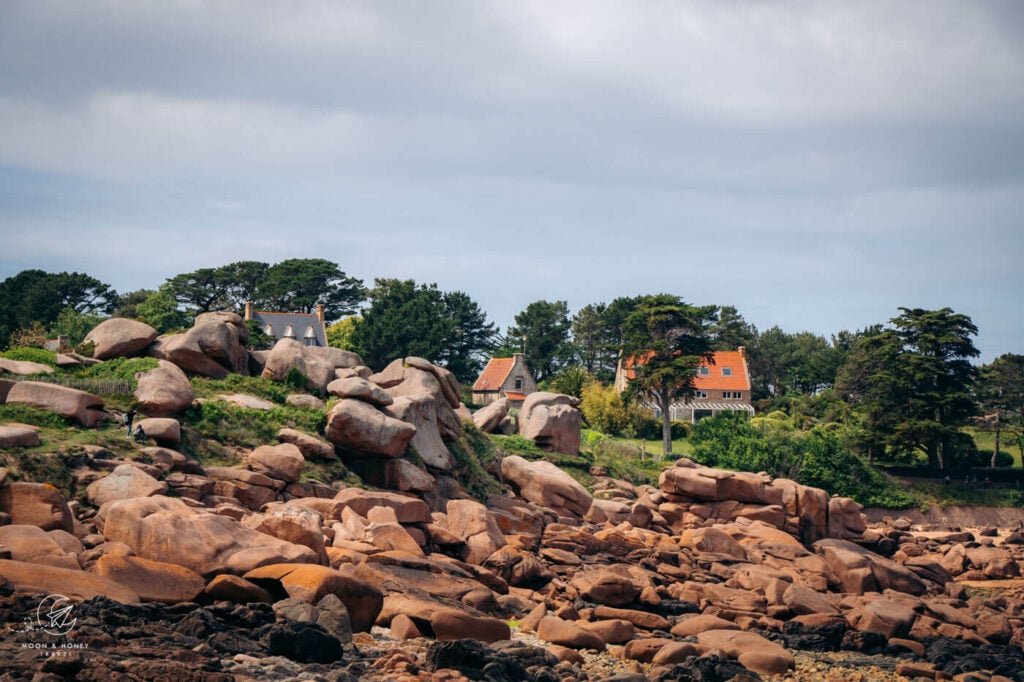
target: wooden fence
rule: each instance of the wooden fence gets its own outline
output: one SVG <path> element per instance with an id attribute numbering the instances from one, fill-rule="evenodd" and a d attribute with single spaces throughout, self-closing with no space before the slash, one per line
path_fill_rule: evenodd
<path id="1" fill-rule="evenodd" d="M 97 395 L 132 394 L 136 387 L 133 381 L 120 379 L 98 378 L 86 378 L 59 376 L 44 375 L 6 375 L 1 378 L 16 381 L 30 381 L 53 384 L 85 391 Z"/>

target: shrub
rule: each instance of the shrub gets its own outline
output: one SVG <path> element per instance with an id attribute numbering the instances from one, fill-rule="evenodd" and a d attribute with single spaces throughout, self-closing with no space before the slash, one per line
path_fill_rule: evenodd
<path id="1" fill-rule="evenodd" d="M 876 469 L 865 462 L 848 447 L 849 433 L 843 427 L 815 428 L 807 432 L 798 431 L 782 412 L 747 422 L 740 413 L 724 413 L 715 417 L 702 420 L 695 427 L 691 438 L 694 459 L 705 464 L 743 471 L 765 471 L 774 476 L 794 479 L 803 484 L 821 488 L 830 493 L 854 498 L 863 504 L 871 506 L 901 507 L 912 506 L 918 501 Z"/>
<path id="2" fill-rule="evenodd" d="M 37 347 L 19 347 L 0 353 L 0 357 L 17 361 L 25 361 L 48 365 L 52 367 L 56 367 L 56 352 Z"/>
<path id="3" fill-rule="evenodd" d="M 81 375 L 89 378 L 114 379 L 135 383 L 135 373 L 149 371 L 157 368 L 160 364 L 156 358 L 146 358 L 117 358 L 90 366 L 81 372 Z"/>
<path id="4" fill-rule="evenodd" d="M 0 404 L 0 423 L 9 422 L 18 422 L 43 428 L 64 429 L 71 423 L 68 419 L 53 412 L 21 404 L 10 403 L 8 404 Z"/>

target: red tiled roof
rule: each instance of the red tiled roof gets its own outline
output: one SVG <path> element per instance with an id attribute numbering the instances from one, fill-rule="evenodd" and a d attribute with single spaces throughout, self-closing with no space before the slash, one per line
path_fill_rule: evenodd
<path id="1" fill-rule="evenodd" d="M 514 366 L 515 358 L 491 358 L 484 370 L 473 385 L 472 390 L 477 392 L 492 391 L 498 391 Z"/>
<path id="2" fill-rule="evenodd" d="M 525 400 L 526 394 L 521 392 L 506 392 L 506 397 L 510 400 L 517 401 L 521 401 Z"/>
<path id="3" fill-rule="evenodd" d="M 694 389 L 699 390 L 750 390 L 751 386 L 747 371 L 747 366 L 740 351 L 715 351 L 713 355 L 713 363 L 701 362 L 694 383 Z M 632 368 L 635 363 L 627 361 L 628 365 L 625 370 L 627 380 L 632 379 L 636 376 Z M 708 367 L 709 375 L 703 375 L 699 372 L 701 367 Z M 731 376 L 723 375 L 723 369 L 731 369 Z M 645 358 L 637 364 L 645 364 Z"/>

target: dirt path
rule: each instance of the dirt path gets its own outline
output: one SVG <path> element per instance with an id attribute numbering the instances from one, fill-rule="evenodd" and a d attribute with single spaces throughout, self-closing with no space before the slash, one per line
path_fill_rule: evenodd
<path id="1" fill-rule="evenodd" d="M 940 508 L 934 505 L 925 512 L 917 508 L 903 509 L 889 509 L 870 507 L 863 510 L 871 522 L 878 522 L 887 516 L 894 519 L 905 516 L 915 523 L 945 525 L 961 527 L 970 527 L 993 526 L 1005 528 L 1015 528 L 1024 526 L 1024 509 L 1011 507 L 951 506 Z"/>

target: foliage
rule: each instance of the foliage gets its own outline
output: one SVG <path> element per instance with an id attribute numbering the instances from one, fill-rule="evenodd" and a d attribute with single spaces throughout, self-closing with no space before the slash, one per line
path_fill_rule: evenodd
<path id="1" fill-rule="evenodd" d="M 436 284 L 418 285 L 413 280 L 377 279 L 369 295 L 370 305 L 352 332 L 352 344 L 369 367 L 382 367 L 395 358 L 418 356 L 445 366 L 462 382 L 471 381 L 481 369 L 484 354 L 490 349 L 494 329 L 476 303 L 461 292 L 441 292 Z"/>
<path id="2" fill-rule="evenodd" d="M 193 313 L 204 313 L 213 310 L 221 310 L 227 307 L 226 291 L 229 282 L 217 268 L 201 268 L 192 272 L 179 274 L 168 279 L 161 289 L 165 291 L 172 296 L 176 303 Z"/>
<path id="3" fill-rule="evenodd" d="M 571 360 L 574 351 L 569 340 L 570 323 L 568 315 L 568 306 L 566 301 L 551 302 L 542 300 L 531 303 L 514 317 L 515 325 L 507 329 L 507 341 L 511 346 L 521 349 L 525 356 L 526 363 L 534 375 L 535 380 L 539 382 L 551 377 Z"/>
<path id="4" fill-rule="evenodd" d="M 651 400 L 661 410 L 663 450 L 666 455 L 671 453 L 671 425 L 670 406 L 676 400 L 692 395 L 697 365 L 711 356 L 710 341 L 705 328 L 715 308 L 690 306 L 677 296 L 663 294 L 642 298 L 634 310 L 625 320 L 622 356 L 629 363 L 634 375 L 629 381 L 627 398 Z"/>
<path id="5" fill-rule="evenodd" d="M 157 292 L 151 294 L 135 306 L 136 315 L 138 320 L 149 325 L 162 334 L 192 326 L 193 314 L 180 309 L 174 295 L 165 283 Z"/>
<path id="6" fill-rule="evenodd" d="M 287 396 L 295 392 L 292 386 L 283 382 L 277 382 L 260 377 L 252 377 L 235 374 L 230 374 L 223 379 L 214 379 L 203 377 L 196 377 L 192 379 L 193 394 L 198 398 L 212 399 L 218 395 L 238 393 L 256 396 L 281 405 L 285 405 Z"/>
<path id="7" fill-rule="evenodd" d="M 594 377 L 585 369 L 579 366 L 570 366 L 560 372 L 553 377 L 548 384 L 547 390 L 554 392 L 572 396 L 578 398 L 582 398 L 583 392 L 588 385 L 594 381 Z"/>
<path id="8" fill-rule="evenodd" d="M 837 381 L 839 392 L 859 405 L 864 413 L 863 433 L 869 449 L 886 448 L 891 457 L 913 458 L 916 452 L 926 453 L 931 469 L 954 467 L 955 435 L 976 412 L 972 389 L 977 371 L 969 362 L 979 354 L 970 338 L 978 333 L 970 318 L 946 308 L 935 311 L 901 308 L 901 314 L 890 321 L 891 327 L 860 339 L 853 347 Z"/>
<path id="9" fill-rule="evenodd" d="M 39 322 L 33 322 L 28 325 L 14 330 L 10 335 L 8 342 L 8 348 L 29 348 L 33 347 L 42 349 L 48 339 L 48 333 L 45 327 Z"/>
<path id="10" fill-rule="evenodd" d="M 0 405 L 0 423 L 17 422 L 43 428 L 62 429 L 67 427 L 70 423 L 68 419 L 51 411 L 20 404 L 9 403 Z"/>
<path id="11" fill-rule="evenodd" d="M 88 312 L 80 312 L 71 307 L 63 309 L 49 326 L 49 338 L 56 339 L 62 336 L 68 337 L 68 341 L 71 346 L 76 346 L 82 342 L 91 330 L 106 319 L 105 315 Z"/>
<path id="12" fill-rule="evenodd" d="M 614 377 L 618 356 L 617 338 L 609 320 L 609 306 L 603 303 L 585 305 L 573 316 L 571 324 L 573 343 L 576 359 L 587 373 L 609 383 Z"/>
<path id="13" fill-rule="evenodd" d="M 115 379 L 135 383 L 135 373 L 153 370 L 159 366 L 158 360 L 154 358 L 115 358 L 86 368 L 79 373 L 82 376 L 92 378 L 100 378 Z"/>
<path id="14" fill-rule="evenodd" d="M 111 313 L 111 317 L 120 317 L 130 319 L 138 319 L 139 315 L 136 307 L 150 296 L 156 292 L 150 289 L 139 289 L 120 295 L 117 304 Z"/>
<path id="15" fill-rule="evenodd" d="M 361 323 L 362 318 L 356 315 L 353 315 L 342 319 L 326 327 L 327 342 L 330 347 L 339 348 L 345 350 L 353 351 L 356 349 L 355 334 L 356 327 Z"/>
<path id="16" fill-rule="evenodd" d="M 117 293 L 107 285 L 84 273 L 50 273 L 40 270 L 25 270 L 0 282 L 0 344 L 4 344 L 14 330 L 38 323 L 45 328 L 56 320 L 63 309 L 70 308 L 79 313 L 110 313 L 117 304 Z"/>
<path id="17" fill-rule="evenodd" d="M 318 303 L 324 305 L 326 320 L 332 320 L 353 313 L 365 298 L 366 293 L 361 280 L 347 276 L 337 264 L 323 259 L 286 259 L 267 268 L 256 290 L 257 300 L 271 310 L 312 313 Z"/>
<path id="18" fill-rule="evenodd" d="M 987 413 L 981 426 L 995 434 L 994 445 L 994 458 L 1000 455 L 1000 438 L 1004 433 L 1016 440 L 1018 447 L 1024 450 L 1024 355 L 1004 354 L 980 369 L 980 379 L 977 386 L 977 394 L 982 408 Z"/>
<path id="19" fill-rule="evenodd" d="M 478 305 L 465 292 L 447 292 L 442 295 L 443 314 L 450 330 L 438 354 L 439 363 L 448 369 L 462 382 L 471 382 L 482 370 L 486 353 L 492 349 L 496 328 L 487 321 L 486 315 Z"/>
<path id="20" fill-rule="evenodd" d="M 586 385 L 582 392 L 580 409 L 587 424 L 593 429 L 602 433 L 627 437 L 648 436 L 651 424 L 656 428 L 653 418 L 642 407 L 626 403 L 615 389 L 595 381 Z"/>
<path id="21" fill-rule="evenodd" d="M 265 350 L 271 348 L 275 343 L 274 338 L 266 333 L 262 325 L 256 319 L 247 319 L 245 323 L 249 333 L 249 340 L 246 348 L 253 350 Z"/>
<path id="22" fill-rule="evenodd" d="M 713 351 L 734 351 L 741 347 L 751 349 L 755 343 L 757 332 L 756 328 L 747 322 L 734 306 L 721 306 L 717 310 L 716 314 L 708 330 Z"/>
<path id="23" fill-rule="evenodd" d="M 219 442 L 249 447 L 254 447 L 275 441 L 280 428 L 292 428 L 309 433 L 322 433 L 326 422 L 327 411 L 289 406 L 276 406 L 269 410 L 257 410 L 234 406 L 220 400 L 207 400 L 190 407 L 184 414 L 183 423 L 196 431 L 205 438 Z"/>
<path id="24" fill-rule="evenodd" d="M 495 446 L 491 439 L 471 424 L 463 423 L 463 434 L 458 440 L 447 445 L 456 462 L 452 474 L 472 497 L 484 503 L 490 495 L 501 494 L 505 491 L 493 476 L 487 473 L 486 468 L 500 463 Z"/>
<path id="25" fill-rule="evenodd" d="M 26 361 L 56 367 L 56 352 L 37 347 L 14 347 L 7 351 L 0 353 L 0 357 L 17 361 Z"/>
<path id="26" fill-rule="evenodd" d="M 697 422 L 691 438 L 693 459 L 708 465 L 743 471 L 765 471 L 774 476 L 794 479 L 803 484 L 821 488 L 832 494 L 851 497 L 868 506 L 904 507 L 913 505 L 916 500 L 852 452 L 846 442 L 844 429 L 835 424 L 830 427 L 816 427 L 808 432 L 800 431 L 784 413 L 777 412 L 747 422 L 739 413 L 725 413 Z"/>

